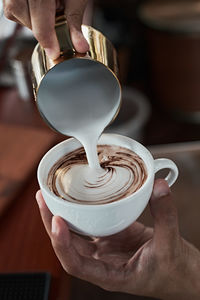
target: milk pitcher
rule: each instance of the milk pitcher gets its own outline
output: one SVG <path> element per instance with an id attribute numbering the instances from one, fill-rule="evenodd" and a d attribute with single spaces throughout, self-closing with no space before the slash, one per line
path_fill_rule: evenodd
<path id="1" fill-rule="evenodd" d="M 64 14 L 56 15 L 56 21 L 55 28 L 60 48 L 60 55 L 55 61 L 49 58 L 40 44 L 37 44 L 32 55 L 32 80 L 35 99 L 40 113 L 49 126 L 55 130 L 65 135 L 74 136 L 79 128 L 91 124 L 91 129 L 100 118 L 105 118 L 105 127 L 115 118 L 119 110 L 121 101 L 121 87 L 118 78 L 117 56 L 116 51 L 110 41 L 101 33 L 90 26 L 82 25 L 82 32 L 89 45 L 89 50 L 86 54 L 77 53 L 72 44 L 66 18 Z"/>

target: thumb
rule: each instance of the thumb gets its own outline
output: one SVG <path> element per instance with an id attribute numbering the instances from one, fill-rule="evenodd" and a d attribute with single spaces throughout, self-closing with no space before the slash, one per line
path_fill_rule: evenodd
<path id="1" fill-rule="evenodd" d="M 83 17 L 87 2 L 87 0 L 81 0 L 83 1 L 77 0 L 67 0 L 66 3 L 65 8 L 65 12 L 67 19 L 70 31 L 72 42 L 77 52 L 84 53 L 88 51 L 89 50 L 89 46 L 87 42 L 82 33 L 81 28 Z"/>
<path id="2" fill-rule="evenodd" d="M 150 207 L 151 213 L 154 219 L 154 238 L 161 246 L 161 244 L 169 246 L 173 244 L 178 236 L 179 236 L 178 221 L 177 213 L 176 208 L 173 203 L 172 198 L 171 192 L 168 185 L 166 181 L 162 179 L 155 180 L 155 182 L 152 194 L 150 201 Z"/>

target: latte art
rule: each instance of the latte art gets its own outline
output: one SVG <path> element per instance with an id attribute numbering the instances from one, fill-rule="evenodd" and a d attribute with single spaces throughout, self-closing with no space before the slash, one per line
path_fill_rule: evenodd
<path id="1" fill-rule="evenodd" d="M 117 201 L 130 195 L 137 191 L 144 183 L 147 177 L 147 171 L 144 162 L 137 154 L 130 150 L 122 147 L 111 145 L 98 145 L 97 150 L 101 169 L 96 170 L 89 167 L 87 161 L 85 152 L 83 147 L 71 152 L 64 156 L 55 163 L 51 169 L 48 176 L 47 183 L 50 190 L 59 197 L 71 202 L 90 204 L 102 204 Z"/>

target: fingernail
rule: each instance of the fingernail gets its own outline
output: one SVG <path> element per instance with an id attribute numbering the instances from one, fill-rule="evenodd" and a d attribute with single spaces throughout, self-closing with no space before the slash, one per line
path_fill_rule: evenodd
<path id="1" fill-rule="evenodd" d="M 41 208 L 42 204 L 41 205 L 40 191 L 37 191 L 35 198 L 36 196 L 36 200 L 38 204 L 39 208 Z"/>
<path id="2" fill-rule="evenodd" d="M 74 31 L 72 37 L 72 41 L 77 52 L 84 53 L 86 53 L 89 49 L 89 45 L 87 41 L 84 37 L 82 33 L 79 31 Z"/>
<path id="3" fill-rule="evenodd" d="M 157 182 L 154 187 L 153 191 L 153 195 L 155 198 L 159 198 L 168 196 L 170 194 L 170 190 L 168 185 L 167 182 L 163 181 L 161 182 Z"/>
<path id="4" fill-rule="evenodd" d="M 45 48 L 46 55 L 50 58 L 52 59 L 56 59 L 58 57 L 55 55 L 55 51 L 54 51 L 50 48 Z"/>
<path id="5" fill-rule="evenodd" d="M 51 229 L 52 233 L 57 235 L 59 230 L 58 227 L 55 217 L 53 217 L 52 220 L 52 225 Z"/>

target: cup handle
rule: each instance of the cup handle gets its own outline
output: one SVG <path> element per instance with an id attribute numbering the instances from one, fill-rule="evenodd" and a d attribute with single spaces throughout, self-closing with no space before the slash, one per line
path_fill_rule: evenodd
<path id="1" fill-rule="evenodd" d="M 169 186 L 169 187 L 173 185 L 177 178 L 179 173 L 178 169 L 176 165 L 172 160 L 164 158 L 154 159 L 154 171 L 155 173 L 162 169 L 170 169 L 168 174 L 165 178 Z"/>

